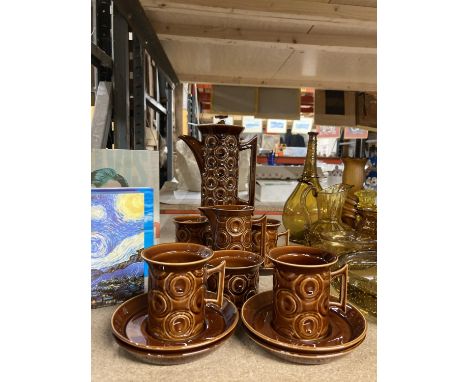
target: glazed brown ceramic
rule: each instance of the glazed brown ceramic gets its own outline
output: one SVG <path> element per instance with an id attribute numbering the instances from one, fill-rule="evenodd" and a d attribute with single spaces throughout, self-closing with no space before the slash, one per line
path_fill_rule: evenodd
<path id="1" fill-rule="evenodd" d="M 112 330 L 115 337 L 126 345 L 136 351 L 141 351 L 151 353 L 149 357 L 155 360 L 162 359 L 162 363 L 170 357 L 178 359 L 192 356 L 192 352 L 197 352 L 208 348 L 213 349 L 213 346 L 227 339 L 234 331 L 239 319 L 239 314 L 237 309 L 233 303 L 225 298 L 220 309 L 210 303 L 206 308 L 206 325 L 204 331 L 197 336 L 189 340 L 171 341 L 166 341 L 153 336 L 149 334 L 147 329 L 148 315 L 148 295 L 145 293 L 128 300 L 117 308 L 112 317 L 111 322 Z M 215 293 L 207 292 L 207 296 L 211 298 L 217 297 Z"/>
<path id="2" fill-rule="evenodd" d="M 236 250 L 223 250 L 221 251 L 215 251 L 212 260 L 207 264 L 216 266 L 223 261 L 225 262 L 224 296 L 229 299 L 240 309 L 246 300 L 258 292 L 259 276 L 259 269 L 263 260 L 261 256 L 252 252 Z M 208 289 L 213 292 L 218 291 L 217 283 L 217 279 L 212 275 L 208 280 Z"/>
<path id="3" fill-rule="evenodd" d="M 307 353 L 287 350 L 279 347 L 274 346 L 269 343 L 263 341 L 259 338 L 248 332 L 249 337 L 258 345 L 268 352 L 281 359 L 294 363 L 312 365 L 324 364 L 348 354 L 360 345 L 363 341 L 350 348 L 338 351 L 327 353 Z"/>
<path id="4" fill-rule="evenodd" d="M 176 230 L 176 242 L 187 242 L 204 245 L 210 247 L 212 244 L 211 231 L 210 226 L 208 220 L 205 216 L 197 215 L 186 215 L 182 216 L 178 216 L 173 218 Z"/>
<path id="5" fill-rule="evenodd" d="M 354 347 L 361 343 L 365 337 L 367 329 L 367 323 L 362 313 L 352 305 L 347 302 L 345 311 L 336 306 L 330 306 L 329 311 L 329 328 L 326 335 L 319 339 L 307 341 L 301 340 L 278 333 L 272 325 L 273 313 L 273 291 L 266 291 L 258 294 L 249 299 L 243 306 L 241 312 L 241 318 L 249 334 L 259 338 L 264 343 L 270 346 L 293 352 L 297 352 L 309 354 L 318 354 L 340 352 Z"/>
<path id="6" fill-rule="evenodd" d="M 256 164 L 257 136 L 246 142 L 241 142 L 239 136 L 245 127 L 232 125 L 216 124 L 208 124 L 206 125 L 197 125 L 203 137 L 201 142 L 190 136 L 179 136 L 189 147 L 193 152 L 199 168 L 201 176 L 201 206 L 246 204 L 253 206 L 255 201 L 255 178 Z M 239 152 L 247 149 L 251 149 L 249 185 L 249 201 L 243 201 L 238 198 L 239 164 Z"/>
<path id="7" fill-rule="evenodd" d="M 289 230 L 279 233 L 278 230 L 281 224 L 280 220 L 268 218 L 266 224 L 265 246 L 264 253 L 268 253 L 273 248 L 277 247 L 279 237 L 285 237 L 285 245 L 289 245 Z M 261 254 L 262 224 L 258 223 L 253 223 L 252 226 L 253 252 Z M 266 268 L 272 267 L 272 263 L 265 256 L 263 267 Z"/>
<path id="8" fill-rule="evenodd" d="M 272 326 L 280 334 L 286 337 L 302 340 L 314 340 L 322 338 L 329 332 L 329 306 L 337 306 L 344 310 L 346 309 L 347 265 L 331 273 L 330 268 L 337 262 L 337 258 L 333 254 L 317 248 L 302 246 L 285 246 L 272 249 L 267 255 L 274 265 Z M 340 292 L 340 303 L 330 301 L 330 279 L 337 276 L 343 277 L 342 288 Z"/>
<path id="9" fill-rule="evenodd" d="M 143 259 L 147 262 L 149 271 L 147 332 L 151 335 L 166 341 L 176 341 L 185 340 L 195 337 L 205 330 L 205 306 L 208 302 L 220 307 L 223 300 L 222 287 L 216 299 L 210 299 L 206 297 L 206 280 L 211 274 L 219 273 L 221 285 L 224 280 L 224 263 L 220 263 L 217 267 L 207 269 L 206 264 L 213 256 L 212 250 L 204 246 L 190 243 L 169 243 L 157 245 L 144 249 L 141 254 Z"/>
<path id="10" fill-rule="evenodd" d="M 155 365 L 174 365 L 192 362 L 201 358 L 211 353 L 223 344 L 229 337 L 227 337 L 213 344 L 200 349 L 196 349 L 192 351 L 183 351 L 170 353 L 168 352 L 161 353 L 148 350 L 141 350 L 126 344 L 125 342 L 119 340 L 114 336 L 117 343 L 123 350 L 138 360 L 147 363 Z"/>
<path id="11" fill-rule="evenodd" d="M 199 207 L 199 209 L 209 220 L 213 241 L 212 250 L 223 250 L 227 249 L 236 250 L 252 251 L 253 246 L 252 235 L 252 224 L 260 223 L 262 226 L 262 237 L 266 238 L 266 216 L 256 219 L 253 218 L 254 208 L 250 206 L 230 205 L 219 205 L 207 207 Z M 264 257 L 265 249 L 265 240 L 261 241 L 260 255 Z"/>

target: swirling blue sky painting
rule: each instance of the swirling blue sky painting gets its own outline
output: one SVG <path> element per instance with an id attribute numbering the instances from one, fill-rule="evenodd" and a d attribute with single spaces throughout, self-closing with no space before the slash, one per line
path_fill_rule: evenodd
<path id="1" fill-rule="evenodd" d="M 153 244 L 153 190 L 149 188 L 136 188 L 104 189 L 92 189 L 91 202 L 91 216 L 92 220 L 91 245 L 92 307 L 110 305 L 121 302 L 143 291 L 144 279 L 144 264 L 140 255 L 140 250 Z"/>

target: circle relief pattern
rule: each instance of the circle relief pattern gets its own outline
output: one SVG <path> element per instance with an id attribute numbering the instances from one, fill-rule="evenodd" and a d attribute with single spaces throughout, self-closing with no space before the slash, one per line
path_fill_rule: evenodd
<path id="1" fill-rule="evenodd" d="M 227 232 L 223 230 L 219 230 L 215 238 L 216 245 L 217 249 L 223 249 L 228 247 L 231 242 L 231 236 Z"/>
<path id="2" fill-rule="evenodd" d="M 215 155 L 218 160 L 225 160 L 228 155 L 228 151 L 224 146 L 220 146 L 216 148 L 214 152 Z"/>
<path id="3" fill-rule="evenodd" d="M 176 232 L 176 238 L 178 242 L 190 242 L 191 234 L 189 230 L 185 228 L 181 228 L 183 229 L 178 229 Z"/>
<path id="4" fill-rule="evenodd" d="M 276 268 L 274 274 L 274 290 L 277 291 L 273 302 L 274 308 L 274 318 L 273 325 L 278 332 L 284 335 L 290 335 L 299 339 L 315 339 L 325 335 L 328 327 L 328 320 L 327 320 L 329 304 L 329 272 L 303 274 Z"/>
<path id="5" fill-rule="evenodd" d="M 289 291 L 285 290 L 279 290 L 276 294 L 276 306 L 278 311 L 281 315 L 288 316 L 294 316 L 298 309 L 300 304 L 297 300 L 295 296 Z"/>
<path id="6" fill-rule="evenodd" d="M 228 232 L 232 235 L 237 236 L 241 234 L 242 234 L 246 227 L 246 223 L 244 219 L 243 218 L 235 217 L 231 217 L 233 218 L 229 218 L 226 222 L 226 228 Z"/>
<path id="7" fill-rule="evenodd" d="M 216 136 L 214 135 L 208 135 L 206 138 L 205 143 L 207 147 L 213 148 L 217 146 L 218 144 L 218 140 Z"/>
<path id="8" fill-rule="evenodd" d="M 242 275 L 237 275 L 232 277 L 231 277 L 228 282 L 228 286 L 229 292 L 233 293 L 231 294 L 239 295 L 243 293 L 248 285 L 248 281 L 246 277 Z"/>
<path id="9" fill-rule="evenodd" d="M 234 169 L 236 166 L 236 162 L 237 162 L 233 157 L 229 157 L 226 162 L 226 165 L 228 169 Z"/>
<path id="10" fill-rule="evenodd" d="M 170 296 L 175 299 L 180 299 L 192 293 L 195 286 L 194 282 L 193 277 L 189 272 L 185 274 L 177 274 L 173 276 L 168 278 L 167 283 L 168 286 L 167 291 Z"/>
<path id="11" fill-rule="evenodd" d="M 215 175 L 219 178 L 224 178 L 226 177 L 228 173 L 225 167 L 223 166 L 219 166 L 215 171 Z"/>
<path id="12" fill-rule="evenodd" d="M 206 165 L 202 172 L 202 185 L 201 189 L 202 193 L 202 205 L 218 205 L 235 204 L 237 200 L 238 189 L 238 176 L 239 146 L 238 137 L 234 135 L 218 134 L 208 134 L 203 137 L 204 145 L 202 149 L 203 160 Z"/>
<path id="13" fill-rule="evenodd" d="M 188 337 L 192 334 L 195 323 L 194 317 L 192 313 L 187 311 L 178 311 L 171 314 L 165 319 L 165 323 L 164 327 L 169 337 L 176 339 L 180 339 Z"/>
<path id="14" fill-rule="evenodd" d="M 296 290 L 300 298 L 308 299 L 313 300 L 317 299 L 321 294 L 323 290 L 323 281 L 319 275 L 314 277 L 310 276 L 304 276 L 299 278 L 296 283 Z"/>
<path id="15" fill-rule="evenodd" d="M 158 317 L 163 317 L 167 312 L 171 310 L 171 303 L 169 299 L 161 292 L 152 290 L 151 292 L 150 290 L 150 304 L 151 314 L 152 314 Z"/>
<path id="16" fill-rule="evenodd" d="M 206 183 L 206 188 L 209 190 L 215 190 L 218 185 L 218 181 L 213 177 L 208 177 L 206 180 L 205 185 Z"/>
<path id="17" fill-rule="evenodd" d="M 227 136 L 225 140 L 225 143 L 226 147 L 230 150 L 236 150 L 238 146 L 237 144 L 237 140 L 233 137 L 235 136 Z"/>
<path id="18" fill-rule="evenodd" d="M 191 299 L 190 304 L 191 310 L 195 313 L 201 313 L 203 309 L 205 302 L 204 298 L 205 292 L 205 287 L 201 286 L 193 295 Z"/>
<path id="19" fill-rule="evenodd" d="M 314 339 L 320 337 L 326 329 L 323 319 L 319 313 L 312 312 L 297 316 L 294 321 L 294 328 L 300 338 L 310 339 Z"/>

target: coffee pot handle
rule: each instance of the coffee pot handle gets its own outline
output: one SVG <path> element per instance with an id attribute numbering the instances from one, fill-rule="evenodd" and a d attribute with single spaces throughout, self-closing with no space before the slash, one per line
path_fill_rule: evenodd
<path id="1" fill-rule="evenodd" d="M 347 298 L 348 276 L 348 264 L 345 264 L 344 266 L 337 270 L 330 273 L 331 280 L 335 277 L 341 277 L 341 285 L 339 297 L 339 302 L 330 301 L 329 306 L 336 306 L 340 308 L 345 312 L 346 310 Z"/>
<path id="2" fill-rule="evenodd" d="M 225 261 L 223 260 L 220 264 L 212 268 L 206 268 L 206 280 L 214 273 L 218 273 L 218 278 L 217 299 L 204 298 L 206 303 L 212 303 L 220 309 L 222 308 L 223 302 L 224 279 L 225 277 Z"/>
<path id="3" fill-rule="evenodd" d="M 255 198 L 255 193 L 256 171 L 257 149 L 257 135 L 251 139 L 247 141 L 241 141 L 239 147 L 239 152 L 247 149 L 251 149 L 250 163 L 249 186 L 249 198 L 247 202 L 239 198 L 237 199 L 242 203 L 247 203 L 247 205 L 254 206 Z"/>
<path id="4" fill-rule="evenodd" d="M 266 237 L 267 231 L 267 215 L 263 215 L 259 218 L 252 218 L 252 223 L 256 223 L 261 225 L 261 229 L 260 248 L 260 255 L 263 259 L 267 258 L 265 253 L 266 249 L 267 235 Z"/>

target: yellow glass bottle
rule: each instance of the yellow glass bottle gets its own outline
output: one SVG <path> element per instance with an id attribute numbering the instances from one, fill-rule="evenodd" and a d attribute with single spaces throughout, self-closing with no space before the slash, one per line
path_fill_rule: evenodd
<path id="1" fill-rule="evenodd" d="M 290 230 L 290 240 L 299 243 L 305 243 L 305 236 L 306 214 L 309 213 L 310 222 L 315 222 L 318 218 L 317 203 L 316 194 L 322 190 L 317 172 L 317 137 L 318 133 L 314 132 L 308 132 L 309 138 L 303 173 L 299 179 L 297 185 L 287 200 L 284 206 L 282 219 L 284 227 Z M 301 202 L 302 194 L 308 189 L 309 185 L 313 186 L 317 192 L 309 192 L 305 199 L 306 201 L 307 213 Z"/>

